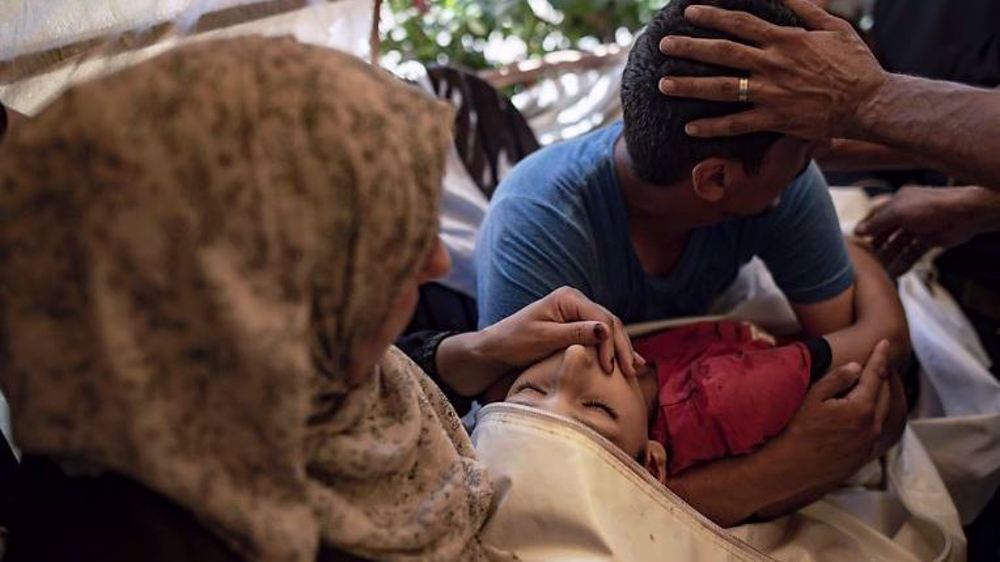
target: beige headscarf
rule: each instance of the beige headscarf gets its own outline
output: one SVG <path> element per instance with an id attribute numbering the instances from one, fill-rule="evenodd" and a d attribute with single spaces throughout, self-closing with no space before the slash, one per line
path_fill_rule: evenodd
<path id="1" fill-rule="evenodd" d="M 392 560 L 472 559 L 478 556 L 477 534 L 489 510 L 492 489 L 450 407 L 423 374 L 397 350 L 390 351 L 361 386 L 348 388 L 345 372 L 360 344 L 379 330 L 402 284 L 426 258 L 435 235 L 437 200 L 451 118 L 449 110 L 387 75 L 345 55 L 283 39 L 244 38 L 191 45 L 111 77 L 74 88 L 8 140 L 0 154 L 0 300 L 4 346 L 0 354 L 0 376 L 12 410 L 15 440 L 26 452 L 118 471 L 173 499 L 250 560 L 313 561 L 320 540 L 365 557 Z"/>

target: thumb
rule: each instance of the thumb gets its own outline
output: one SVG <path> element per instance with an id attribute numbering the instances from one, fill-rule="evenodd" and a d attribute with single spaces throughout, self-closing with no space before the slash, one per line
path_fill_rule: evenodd
<path id="1" fill-rule="evenodd" d="M 853 362 L 836 369 L 823 376 L 813 387 L 811 393 L 817 400 L 824 401 L 842 395 L 856 384 L 862 371 L 862 367 L 858 364 Z"/>

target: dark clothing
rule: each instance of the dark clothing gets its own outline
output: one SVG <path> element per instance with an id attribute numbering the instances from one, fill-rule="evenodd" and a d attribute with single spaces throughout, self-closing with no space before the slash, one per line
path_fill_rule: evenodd
<path id="1" fill-rule="evenodd" d="M 394 344 L 401 350 L 422 369 L 442 392 L 459 416 L 464 416 L 471 408 L 474 398 L 461 396 L 442 380 L 438 372 L 435 358 L 437 350 L 442 340 L 458 332 L 435 330 L 431 329 L 406 334 L 398 339 Z"/>
<path id="2" fill-rule="evenodd" d="M 244 560 L 185 510 L 131 479 L 106 471 L 96 476 L 69 476 L 55 463 L 43 457 L 26 456 L 22 461 L 14 500 L 16 509 L 11 525 L 5 562 L 240 562 Z M 354 562 L 362 559 L 322 546 L 316 562 Z"/>
<path id="3" fill-rule="evenodd" d="M 875 5 L 873 34 L 876 50 L 885 67 L 890 71 L 993 88 L 1000 83 L 1000 2 L 992 0 L 879 0 Z"/>
<path id="4" fill-rule="evenodd" d="M 423 284 L 419 289 L 419 298 L 417 307 L 404 334 L 410 334 L 425 330 L 465 332 L 477 330 L 477 313 L 475 300 L 468 296 L 438 283 L 432 283 Z"/>
<path id="5" fill-rule="evenodd" d="M 238 562 L 242 559 L 192 517 L 187 511 L 130 479 L 107 472 L 95 477 L 69 477 L 54 463 L 44 458 L 27 456 L 22 460 L 15 500 L 16 511 L 11 524 L 6 562 L 72 561 L 77 562 L 177 562 Z"/>

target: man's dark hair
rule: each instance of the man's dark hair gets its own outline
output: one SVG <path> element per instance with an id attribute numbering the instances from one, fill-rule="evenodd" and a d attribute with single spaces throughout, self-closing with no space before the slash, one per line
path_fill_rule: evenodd
<path id="1" fill-rule="evenodd" d="M 659 185 L 667 185 L 682 179 L 698 162 L 713 156 L 740 160 L 749 173 L 757 173 L 767 151 L 781 136 L 775 133 L 755 133 L 726 138 L 706 139 L 692 138 L 685 133 L 684 125 L 696 119 L 720 116 L 749 109 L 748 104 L 667 97 L 658 90 L 658 82 L 664 76 L 726 76 L 731 77 L 748 76 L 745 72 L 714 65 L 663 55 L 659 49 L 659 41 L 666 35 L 680 35 L 700 38 L 727 39 L 743 43 L 740 39 L 716 31 L 694 26 L 684 16 L 684 9 L 694 3 L 747 12 L 772 23 L 784 26 L 801 26 L 798 17 L 779 0 L 673 0 L 657 14 L 637 40 L 629 55 L 622 79 L 622 98 L 624 117 L 624 136 L 635 174 L 644 181 Z"/>

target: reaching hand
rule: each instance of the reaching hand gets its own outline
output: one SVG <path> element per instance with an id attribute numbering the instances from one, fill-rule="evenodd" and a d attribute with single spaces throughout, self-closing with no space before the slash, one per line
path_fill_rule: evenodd
<path id="1" fill-rule="evenodd" d="M 935 188 L 908 186 L 901 189 L 889 199 L 872 209 L 868 216 L 857 226 L 856 234 L 870 238 L 873 250 L 893 277 L 902 275 L 931 248 L 938 247 L 948 248 L 964 243 L 980 233 L 1000 228 L 1000 195 L 980 187 Z"/>
<path id="2" fill-rule="evenodd" d="M 481 348 L 489 357 L 502 362 L 510 369 L 525 367 L 559 350 L 574 344 L 593 345 L 599 348 L 600 363 L 606 372 L 612 372 L 615 359 L 626 376 L 633 376 L 645 362 L 633 349 L 629 338 L 620 319 L 603 307 L 591 301 L 578 290 L 564 286 L 507 318 L 481 331 Z"/>
<path id="3" fill-rule="evenodd" d="M 646 361 L 633 350 L 629 338 L 620 319 L 603 307 L 591 301 L 578 290 L 564 286 L 524 308 L 515 314 L 479 332 L 461 334 L 445 339 L 438 348 L 436 359 L 438 371 L 443 380 L 455 391 L 466 396 L 476 396 L 488 389 L 494 389 L 497 396 L 503 396 L 503 377 L 515 370 L 526 367 L 570 345 L 578 344 L 598 347 L 600 363 L 606 372 L 612 373 L 616 362 L 626 376 L 635 376 Z"/>
<path id="4" fill-rule="evenodd" d="M 743 12 L 730 11 L 708 6 L 690 6 L 684 14 L 693 23 L 741 38 L 752 45 L 723 40 L 668 36 L 661 41 L 661 49 L 664 54 L 750 71 L 748 100 L 755 107 L 744 112 L 717 118 L 694 121 L 688 125 L 688 134 L 700 137 L 730 136 L 758 131 L 775 131 L 810 139 L 846 136 L 857 127 L 859 113 L 888 78 L 864 42 L 847 22 L 829 14 L 809 0 L 785 0 L 787 4 L 812 31 L 775 25 Z M 660 89 L 665 95 L 721 101 L 737 101 L 739 89 L 739 77 L 683 77 L 669 76 L 660 81 Z"/>

